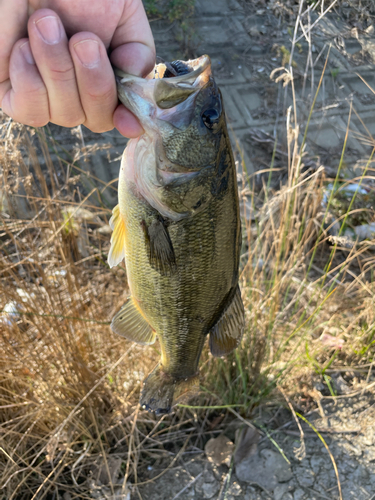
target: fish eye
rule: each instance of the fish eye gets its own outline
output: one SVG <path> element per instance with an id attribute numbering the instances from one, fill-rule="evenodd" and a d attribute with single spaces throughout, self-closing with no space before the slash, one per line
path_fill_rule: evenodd
<path id="1" fill-rule="evenodd" d="M 219 120 L 220 116 L 217 110 L 215 109 L 208 109 L 203 112 L 202 116 L 202 120 L 207 129 L 213 130 L 214 124 L 217 124 Z"/>

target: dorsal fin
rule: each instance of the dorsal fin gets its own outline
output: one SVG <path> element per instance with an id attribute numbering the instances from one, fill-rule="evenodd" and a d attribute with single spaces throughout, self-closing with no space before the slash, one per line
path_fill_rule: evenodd
<path id="1" fill-rule="evenodd" d="M 155 333 L 143 315 L 139 307 L 134 299 L 131 296 L 126 303 L 114 317 L 111 324 L 112 331 L 127 339 L 142 345 L 153 344 L 156 338 L 156 334 Z"/>
<path id="2" fill-rule="evenodd" d="M 125 225 L 122 217 L 120 212 L 119 205 L 116 205 L 112 212 L 112 216 L 109 222 L 110 226 L 113 231 L 111 239 L 111 243 L 110 250 L 108 256 L 108 263 L 111 268 L 117 265 L 124 259 L 125 255 Z"/>
<path id="3" fill-rule="evenodd" d="M 212 355 L 219 357 L 231 353 L 239 344 L 243 334 L 245 323 L 245 315 L 239 286 L 237 285 L 234 295 L 231 296 L 218 322 L 214 325 L 210 332 L 209 344 Z"/>

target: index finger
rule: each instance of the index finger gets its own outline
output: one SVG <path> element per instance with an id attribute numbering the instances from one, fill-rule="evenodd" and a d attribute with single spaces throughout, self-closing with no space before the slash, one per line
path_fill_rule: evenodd
<path id="1" fill-rule="evenodd" d="M 27 35 L 28 4 L 27 0 L 0 0 L 0 104 L 6 92 L 11 88 L 9 77 L 9 67 L 10 57 L 14 44 L 20 39 Z"/>
<path id="2" fill-rule="evenodd" d="M 111 47 L 113 51 L 111 54 L 111 62 L 128 74 L 139 76 L 145 76 L 153 69 L 155 62 L 155 47 L 152 32 L 141 0 L 125 0 L 123 13 L 119 24 L 112 38 Z"/>

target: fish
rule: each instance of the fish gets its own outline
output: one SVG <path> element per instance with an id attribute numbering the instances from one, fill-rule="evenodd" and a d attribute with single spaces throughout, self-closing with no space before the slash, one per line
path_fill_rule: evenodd
<path id="1" fill-rule="evenodd" d="M 114 267 L 125 259 L 127 279 L 131 295 L 113 319 L 111 325 L 112 331 L 129 340 L 142 345 L 151 345 L 158 337 L 161 353 L 161 360 L 144 382 L 140 398 L 141 407 L 158 415 L 169 413 L 176 404 L 183 402 L 199 391 L 199 361 L 207 335 L 211 354 L 216 357 L 227 355 L 239 345 L 245 328 L 245 313 L 238 282 L 241 241 L 241 228 L 236 169 L 227 129 L 222 95 L 212 75 L 210 58 L 205 55 L 193 60 L 157 63 L 149 77 L 141 78 L 115 70 L 119 99 L 139 120 L 144 130 L 141 136 L 128 142 L 122 157 L 118 186 L 118 204 L 113 210 L 110 225 L 113 231 L 108 259 L 109 266 Z"/>

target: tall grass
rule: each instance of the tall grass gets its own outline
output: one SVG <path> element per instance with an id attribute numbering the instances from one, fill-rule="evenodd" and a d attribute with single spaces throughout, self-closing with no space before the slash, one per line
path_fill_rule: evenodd
<path id="1" fill-rule="evenodd" d="M 89 203 L 87 196 L 77 203 L 75 180 L 67 179 L 56 186 L 57 172 L 28 168 L 21 154 L 22 149 L 28 149 L 28 158 L 36 158 L 36 153 L 27 131 L 14 125 L 4 126 L 0 152 L 3 178 L 2 189 L 3 198 L 0 239 L 1 245 L 0 270 L 0 343 L 1 347 L 0 370 L 0 455 L 0 470 L 1 484 L 6 498 L 43 498 L 58 488 L 58 484 L 78 484 L 86 479 L 98 460 L 106 454 L 109 446 L 121 439 L 125 442 L 132 426 L 126 420 L 137 401 L 140 382 L 150 368 L 151 355 L 145 361 L 139 350 L 111 333 L 108 325 L 111 317 L 125 299 L 127 289 L 124 269 L 111 271 L 105 263 L 109 236 L 99 232 L 108 222 L 109 210 Z M 23 195 L 18 196 L 19 183 L 24 182 L 27 199 L 22 211 L 29 219 L 20 219 L 17 215 L 20 211 L 17 202 Z M 73 483 L 69 468 L 90 445 L 90 453 L 75 472 Z M 41 139 L 45 165 L 52 165 L 47 139 L 42 134 Z"/>

